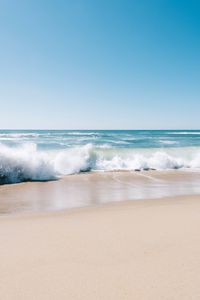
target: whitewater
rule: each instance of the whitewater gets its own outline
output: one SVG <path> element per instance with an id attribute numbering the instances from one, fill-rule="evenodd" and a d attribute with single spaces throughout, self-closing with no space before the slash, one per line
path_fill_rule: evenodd
<path id="1" fill-rule="evenodd" d="M 188 130 L 176 131 L 152 131 L 148 130 L 142 131 L 111 131 L 96 130 L 98 131 L 66 130 L 0 130 L 0 184 L 17 183 L 27 181 L 44 181 L 57 179 L 62 176 L 84 172 L 116 171 L 169 170 L 175 169 L 200 171 L 200 130 L 192 131 Z"/>

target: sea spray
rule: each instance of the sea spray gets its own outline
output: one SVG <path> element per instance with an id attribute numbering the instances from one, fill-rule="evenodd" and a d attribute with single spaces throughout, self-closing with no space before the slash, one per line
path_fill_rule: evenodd
<path id="1" fill-rule="evenodd" d="M 0 184 L 9 183 L 14 183 L 32 180 L 49 180 L 55 178 L 56 174 L 54 167 L 54 163 L 51 161 L 46 153 L 37 151 L 37 146 L 34 143 L 24 144 L 22 146 L 14 148 L 10 148 L 4 145 L 0 145 Z"/>
<path id="2" fill-rule="evenodd" d="M 90 171 L 91 169 L 95 169 L 96 159 L 96 153 L 95 153 L 91 144 L 89 144 L 82 147 L 78 147 L 64 151 L 59 152 L 55 157 L 54 166 L 55 164 L 55 169 L 58 173 L 63 174 L 72 174 L 82 172 Z"/>
<path id="3" fill-rule="evenodd" d="M 63 175 L 94 171 L 113 171 L 124 170 L 128 171 L 141 170 L 161 170 L 184 169 L 200 171 L 200 130 L 187 131 L 151 130 L 137 131 L 125 130 L 127 131 L 103 130 L 92 131 L 82 130 L 0 130 L 0 184 L 39 180 L 48 180 L 55 179 Z"/>

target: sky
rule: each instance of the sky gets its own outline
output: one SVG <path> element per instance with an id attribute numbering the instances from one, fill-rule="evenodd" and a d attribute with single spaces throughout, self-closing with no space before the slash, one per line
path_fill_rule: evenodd
<path id="1" fill-rule="evenodd" d="M 200 129 L 200 1 L 188 0 L 135 0 L 33 0 L 0 0 L 0 129 Z"/>

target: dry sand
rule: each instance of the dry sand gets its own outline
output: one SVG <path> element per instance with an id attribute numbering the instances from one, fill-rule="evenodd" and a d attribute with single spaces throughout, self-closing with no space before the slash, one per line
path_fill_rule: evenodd
<path id="1" fill-rule="evenodd" d="M 121 300 L 125 299 L 136 300 L 190 300 L 200 300 L 200 196 L 188 196 L 157 200 L 138 201 L 110 204 L 96 208 L 73 209 L 67 212 L 53 213 L 42 215 L 8 216 L 0 218 L 0 300 L 7 300 L 41 300 L 63 300 Z"/>

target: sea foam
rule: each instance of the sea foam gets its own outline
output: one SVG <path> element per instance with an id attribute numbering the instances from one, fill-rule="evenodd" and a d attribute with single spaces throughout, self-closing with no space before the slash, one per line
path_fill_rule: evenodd
<path id="1" fill-rule="evenodd" d="M 14 183 L 31 180 L 49 180 L 55 178 L 56 175 L 53 162 L 46 153 L 37 151 L 37 148 L 35 144 L 25 144 L 20 147 L 13 148 L 2 145 L 0 145 L 0 183 Z"/>
<path id="2" fill-rule="evenodd" d="M 146 150 L 136 149 L 132 150 L 126 149 L 99 148 L 89 144 L 64 150 L 53 151 L 42 151 L 38 149 L 36 144 L 32 143 L 27 143 L 16 147 L 11 147 L 0 144 L 0 184 L 9 183 L 16 183 L 26 181 L 42 181 L 55 179 L 60 176 L 70 174 L 93 171 L 105 171 L 128 170 L 132 171 L 137 170 L 146 170 L 153 169 L 158 170 L 179 169 L 183 168 L 200 169 L 200 154 L 199 150 L 189 149 L 174 152 L 165 150 L 151 149 Z M 179 156 L 176 155 L 180 152 Z"/>

